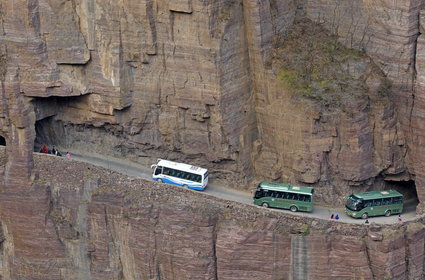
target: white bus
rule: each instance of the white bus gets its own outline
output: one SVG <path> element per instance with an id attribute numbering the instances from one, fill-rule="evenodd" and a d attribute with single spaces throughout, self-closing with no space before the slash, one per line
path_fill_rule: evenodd
<path id="1" fill-rule="evenodd" d="M 208 183 L 208 173 L 207 169 L 187 164 L 170 161 L 166 160 L 158 159 L 158 163 L 151 166 L 153 170 L 153 180 L 166 183 L 187 187 L 190 189 L 199 190 L 204 190 Z"/>

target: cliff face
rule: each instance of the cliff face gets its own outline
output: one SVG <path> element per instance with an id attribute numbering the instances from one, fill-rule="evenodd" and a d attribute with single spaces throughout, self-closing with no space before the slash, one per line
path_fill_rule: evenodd
<path id="1" fill-rule="evenodd" d="M 397 2 L 381 1 L 377 2 L 369 1 L 306 1 L 306 12 L 311 19 L 322 24 L 338 36 L 345 45 L 363 49 L 374 61 L 391 81 L 393 85 L 390 97 L 394 104 L 397 114 L 396 118 L 400 126 L 393 126 L 396 135 L 391 142 L 400 146 L 406 146 L 407 151 L 403 156 L 403 161 L 410 175 L 415 181 L 420 201 L 424 200 L 422 165 L 422 127 L 423 83 L 422 56 L 423 50 L 421 30 L 422 23 L 421 10 L 425 5 L 424 1 L 407 1 Z M 383 173 L 388 173 L 397 180 L 403 177 L 400 168 L 392 162 L 388 170 Z"/>
<path id="2" fill-rule="evenodd" d="M 37 145 L 42 143 L 124 157 L 147 164 L 159 156 L 209 167 L 214 176 L 228 179 L 231 185 L 242 188 L 254 180 L 264 179 L 316 185 L 319 199 L 329 203 L 352 191 L 380 187 L 389 182 L 415 181 L 419 198 L 423 200 L 421 131 L 421 39 L 419 35 L 421 1 L 388 2 L 370 3 L 366 1 L 273 1 L 228 0 L 218 1 L 98 1 L 94 0 L 56 1 L 41 0 L 17 1 L 1 4 L 2 46 L 1 50 L 2 102 L 2 134 L 8 144 L 13 143 L 17 126 L 26 131 L 17 150 L 28 150 L 34 138 Z M 296 52 L 291 55 L 281 50 L 316 47 L 321 38 L 294 31 L 305 20 L 324 27 L 324 34 L 348 50 L 352 48 L 361 52 L 361 56 L 348 57 L 328 67 L 339 82 L 329 87 L 320 70 L 315 72 L 308 68 L 296 73 L 308 78 L 310 94 L 297 96 L 293 88 L 282 85 L 282 74 L 301 57 Z M 333 99 L 343 100 L 344 106 L 327 102 L 323 95 L 330 92 Z M 314 66 L 329 49 L 325 49 L 309 62 Z M 31 156 L 27 155 L 24 160 L 31 166 Z M 21 120 L 11 118 L 19 111 Z M 328 58 L 339 56 L 330 52 Z"/>
<path id="3" fill-rule="evenodd" d="M 301 216 L 287 215 L 285 211 L 273 210 L 216 199 L 202 193 L 126 177 L 107 170 L 79 162 L 48 156 L 37 156 L 35 160 L 35 177 L 32 185 L 13 197 L 8 193 L 1 192 L 2 233 L 0 237 L 1 267 L 0 274 L 3 279 L 239 279 L 423 279 L 425 232 L 422 219 L 413 222 L 384 227 L 346 224 L 332 221 L 316 220 Z"/>
<path id="4" fill-rule="evenodd" d="M 414 181 L 420 202 L 425 200 L 423 150 L 424 121 L 423 12 L 424 0 L 388 1 L 323 1 L 229 0 L 215 1 L 181 0 L 177 1 L 15 0 L 0 4 L 0 76 L 1 86 L 0 135 L 6 141 L 6 155 L 1 158 L 0 231 L 0 273 L 4 279 L 293 279 L 363 278 L 368 279 L 417 279 L 423 277 L 424 233 L 422 219 L 410 224 L 381 228 L 342 225 L 284 215 L 277 212 L 208 199 L 201 194 L 164 188 L 145 182 L 133 181 L 89 166 L 47 161 L 34 169 L 32 150 L 35 144 L 45 143 L 121 156 L 144 163 L 162 157 L 207 166 L 213 176 L 227 179 L 235 186 L 242 188 L 249 182 L 260 178 L 315 185 L 319 200 L 334 204 L 351 191 L 379 187 L 390 182 Z M 329 42 L 313 37 L 300 27 L 306 22 L 323 27 Z"/>
<path id="5" fill-rule="evenodd" d="M 232 161 L 228 166 L 224 163 L 220 165 L 223 170 L 244 170 L 245 174 L 251 172 L 250 145 L 255 134 L 255 119 L 252 108 L 251 82 L 244 30 L 244 10 L 238 1 L 167 1 L 158 3 L 154 1 L 90 1 L 16 1 L 2 5 L 2 26 L 4 47 L 1 54 L 4 58 L 6 84 L 13 78 L 19 86 L 21 95 L 28 97 L 34 107 L 37 121 L 54 119 L 48 126 L 59 127 L 44 140 L 58 144 L 78 147 L 79 141 L 86 141 L 85 149 L 93 149 L 106 153 L 116 149 L 124 153 L 137 151 L 136 157 L 157 156 L 171 153 L 170 157 L 200 158 L 203 163 L 209 162 Z M 86 128 L 81 135 L 80 124 Z M 105 143 L 96 142 L 100 136 Z"/>

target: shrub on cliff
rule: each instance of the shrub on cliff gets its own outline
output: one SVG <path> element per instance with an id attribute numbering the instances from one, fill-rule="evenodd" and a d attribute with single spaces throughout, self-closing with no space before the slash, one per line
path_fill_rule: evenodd
<path id="1" fill-rule="evenodd" d="M 390 85 L 380 69 L 361 51 L 345 47 L 338 41 L 338 37 L 330 34 L 319 24 L 315 24 L 308 20 L 303 20 L 296 23 L 287 34 L 282 34 L 274 39 L 274 54 L 273 65 L 277 72 L 277 76 L 281 83 L 282 87 L 295 96 L 305 97 L 335 107 L 340 107 L 348 102 L 371 95 L 388 96 Z M 367 81 L 372 77 L 382 85 L 372 89 L 368 87 Z"/>

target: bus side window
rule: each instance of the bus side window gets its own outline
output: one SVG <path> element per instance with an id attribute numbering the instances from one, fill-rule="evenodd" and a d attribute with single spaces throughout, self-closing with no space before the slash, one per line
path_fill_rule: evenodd
<path id="1" fill-rule="evenodd" d="M 306 195 L 305 201 L 307 202 L 311 202 L 311 196 L 310 195 Z"/>
<path id="2" fill-rule="evenodd" d="M 393 201 L 394 204 L 398 204 L 402 203 L 402 197 L 395 197 L 394 196 Z"/>
<path id="3" fill-rule="evenodd" d="M 155 175 L 158 175 L 162 173 L 162 166 L 157 166 L 155 170 Z"/>
<path id="4" fill-rule="evenodd" d="M 163 169 L 163 174 L 165 175 L 169 175 L 170 171 L 169 168 L 165 167 Z"/>

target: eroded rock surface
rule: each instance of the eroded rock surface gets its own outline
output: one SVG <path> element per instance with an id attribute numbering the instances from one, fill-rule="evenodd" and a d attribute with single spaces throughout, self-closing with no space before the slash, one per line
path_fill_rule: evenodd
<path id="1" fill-rule="evenodd" d="M 423 200 L 421 134 L 421 39 L 419 35 L 422 1 L 382 2 L 372 4 L 367 1 L 257 1 L 244 0 L 208 1 L 98 1 L 94 0 L 58 1 L 17 1 L 2 3 L 2 31 L 1 66 L 3 99 L 2 136 L 12 144 L 16 131 L 11 124 L 29 131 L 20 143 L 27 151 L 35 136 L 36 146 L 45 143 L 123 157 L 148 164 L 160 156 L 208 167 L 215 176 L 227 179 L 233 187 L 246 188 L 249 183 L 263 179 L 315 185 L 319 200 L 329 203 L 352 191 L 384 187 L 389 182 L 416 181 L 419 199 Z M 299 74 L 314 78 L 307 89 L 314 92 L 308 96 L 294 96 L 295 90 L 282 85 L 281 73 L 300 57 L 280 51 L 287 47 L 296 52 L 297 48 L 311 49 L 324 42 L 297 27 L 306 20 L 313 26 L 322 25 L 322 33 L 347 50 L 354 50 L 362 55 L 335 61 L 326 68 L 336 75 L 340 89 L 327 85 L 325 80 L 309 75 L 320 72 L 305 67 Z M 311 53 L 317 59 L 310 62 L 319 66 L 318 61 L 341 56 L 330 47 Z M 12 119 L 12 113 L 21 110 L 22 120 Z M 343 107 L 333 105 L 341 100 L 345 100 Z M 327 99 L 325 91 L 334 92 Z M 29 154 L 25 159 L 31 167 Z M 347 101 L 348 95 L 357 97 Z"/>
<path id="2" fill-rule="evenodd" d="M 306 223 L 314 229 L 313 222 L 290 220 L 273 215 L 269 217 L 253 208 L 240 213 L 217 211 L 214 205 L 207 214 L 178 194 L 159 205 L 152 202 L 162 191 L 149 186 L 144 198 L 134 200 L 116 183 L 98 182 L 96 176 L 83 179 L 86 170 L 65 189 L 33 171 L 33 144 L 46 143 L 118 156 L 149 164 L 159 156 L 209 167 L 214 176 L 224 178 L 235 187 L 246 188 L 248 183 L 263 179 L 315 185 L 318 200 L 334 205 L 350 192 L 391 186 L 401 182 L 415 182 L 419 201 L 425 200 L 423 70 L 423 0 L 389 1 L 316 1 L 234 0 L 212 1 L 184 0 L 174 1 L 16 0 L 0 3 L 0 68 L 1 94 L 0 135 L 5 138 L 7 155 L 2 161 L 1 220 L 4 240 L 2 269 L 6 279 L 24 278 L 30 275 L 76 278 L 139 278 L 154 279 L 164 275 L 180 279 L 202 274 L 206 279 L 236 279 L 240 275 L 256 274 L 256 279 L 273 279 L 295 275 L 315 279 L 363 277 L 367 279 L 416 279 L 423 273 L 423 248 L 423 229 L 412 227 L 391 229 L 368 238 L 364 230 L 331 228 L 332 235 L 300 236 Z M 296 96 L 297 90 L 282 83 L 281 71 L 296 70 L 280 63 L 286 56 L 278 51 L 291 42 L 287 36 L 304 20 L 318 24 L 344 48 L 357 50 L 362 56 L 338 62 L 338 71 L 328 71 L 348 76 L 330 85 L 319 75 L 312 75 L 307 90 Z M 293 37 L 302 41 L 293 49 L 310 47 L 320 41 L 300 33 Z M 338 261 L 348 254 L 357 260 L 358 267 Z M 356 97 L 335 105 L 329 102 L 337 96 Z M 260 261 L 252 243 L 268 253 Z M 185 241 L 190 236 L 202 236 L 193 241 L 195 251 Z M 308 269 L 300 269 L 295 260 L 302 260 Z M 243 222 L 228 217 L 239 216 L 248 218 Z M 331 88 L 330 100 L 321 95 Z M 179 241 L 174 244 L 170 239 L 175 233 Z M 92 194 L 98 183 L 102 192 Z M 251 220 L 252 211 L 262 218 Z M 188 266 L 184 259 L 198 260 Z M 346 88 L 343 81 L 358 85 Z M 303 75 L 315 73 L 306 67 Z M 238 268 L 234 258 L 243 258 Z M 294 54 L 289 62 L 302 57 Z M 130 190 L 139 185 L 131 181 Z M 218 209 L 227 207 L 218 201 Z M 133 236 L 145 241 L 139 244 Z M 173 257 L 176 248 L 180 258 Z M 283 229 L 289 223 L 292 230 Z"/>
<path id="3" fill-rule="evenodd" d="M 36 156 L 35 161 L 35 177 L 32 185 L 27 186 L 26 190 L 13 197 L 8 193 L 0 193 L 2 221 L 2 233 L 0 237 L 1 275 L 3 279 L 201 279 L 347 279 L 355 278 L 372 279 L 421 279 L 423 275 L 425 232 L 423 219 L 401 224 L 382 226 L 358 224 L 354 225 L 287 214 L 283 211 L 266 209 L 214 198 L 199 192 L 137 179 L 133 179 L 108 170 L 83 163 L 52 156 Z"/>

